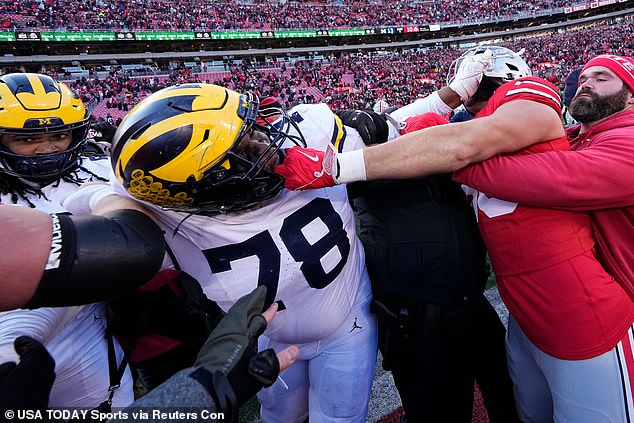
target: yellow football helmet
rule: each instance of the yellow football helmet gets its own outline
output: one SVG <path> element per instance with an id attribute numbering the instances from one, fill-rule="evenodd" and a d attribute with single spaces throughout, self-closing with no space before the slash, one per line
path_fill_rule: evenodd
<path id="1" fill-rule="evenodd" d="M 274 196 L 283 188 L 283 179 L 264 165 L 276 155 L 283 155 L 282 146 L 287 140 L 304 147 L 305 143 L 296 123 L 280 108 L 281 117 L 273 123 L 270 117 L 259 116 L 259 98 L 252 93 L 240 94 L 220 86 L 194 83 L 178 85 L 161 90 L 148 97 L 131 110 L 121 123 L 114 136 L 111 157 L 116 177 L 131 195 L 140 200 L 170 209 L 208 215 L 245 209 Z M 241 140 L 256 129 L 268 135 L 271 144 L 257 157 L 247 158 L 236 149 Z M 294 135 L 288 132 L 291 126 L 296 130 Z"/>
<path id="2" fill-rule="evenodd" d="M 39 183 L 51 183 L 79 166 L 79 157 L 85 148 L 89 117 L 81 100 L 64 84 L 56 81 L 48 75 L 29 73 L 14 73 L 0 76 L 0 137 L 6 134 L 21 135 L 55 134 L 60 132 L 71 131 L 72 141 L 68 149 L 58 153 L 30 156 L 11 153 L 0 142 L 0 172 Z"/>

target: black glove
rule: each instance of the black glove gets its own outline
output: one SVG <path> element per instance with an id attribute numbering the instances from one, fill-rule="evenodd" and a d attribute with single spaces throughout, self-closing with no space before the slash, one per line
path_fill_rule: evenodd
<path id="1" fill-rule="evenodd" d="M 20 336 L 14 340 L 14 347 L 20 358 L 20 363 L 7 362 L 0 365 L 0 416 L 4 416 L 6 410 L 29 409 L 46 409 L 48 405 L 49 394 L 55 378 L 55 362 L 46 349 L 39 341 L 27 336 Z"/>
<path id="2" fill-rule="evenodd" d="M 365 110 L 343 110 L 335 112 L 344 125 L 351 127 L 357 130 L 361 136 L 363 141 L 366 145 L 382 143 L 387 141 L 389 133 L 389 128 L 386 119 L 381 115 L 373 111 Z"/>
<path id="3" fill-rule="evenodd" d="M 94 122 L 90 124 L 89 129 L 89 135 L 88 137 L 92 139 L 96 142 L 104 142 L 110 144 L 116 131 L 117 127 L 106 120 L 101 120 Z"/>
<path id="4" fill-rule="evenodd" d="M 238 408 L 263 387 L 271 386 L 278 377 L 280 370 L 279 362 L 274 351 L 270 349 L 257 353 L 257 338 L 265 331 L 267 324 L 262 314 L 266 296 L 266 287 L 260 286 L 251 293 L 241 298 L 227 313 L 210 335 L 200 352 L 194 366 L 199 368 L 190 375 L 207 388 L 219 409 L 229 416 L 229 421 L 238 416 Z"/>

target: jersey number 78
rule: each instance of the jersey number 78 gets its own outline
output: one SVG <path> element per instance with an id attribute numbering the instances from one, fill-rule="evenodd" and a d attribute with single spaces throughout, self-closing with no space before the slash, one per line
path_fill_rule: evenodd
<path id="1" fill-rule="evenodd" d="M 350 250 L 350 243 L 341 218 L 334 209 L 330 201 L 323 198 L 316 198 L 285 218 L 279 234 L 284 244 L 295 261 L 301 263 L 300 269 L 310 287 L 316 289 L 322 289 L 332 283 L 341 272 L 348 258 Z M 258 286 L 263 285 L 267 286 L 267 295 L 265 307 L 269 306 L 275 298 L 279 281 L 281 254 L 269 231 L 265 230 L 242 242 L 209 249 L 203 251 L 213 273 L 219 273 L 231 270 L 232 261 L 252 256 L 256 256 L 259 260 Z M 320 219 L 329 231 L 320 239 L 312 244 L 308 240 L 301 230 L 316 219 Z M 321 258 L 336 246 L 340 255 L 340 260 L 330 271 L 326 272 L 321 263 Z"/>

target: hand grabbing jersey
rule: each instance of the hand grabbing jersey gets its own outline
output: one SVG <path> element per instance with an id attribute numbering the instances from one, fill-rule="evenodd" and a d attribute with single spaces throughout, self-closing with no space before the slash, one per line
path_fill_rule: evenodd
<path id="1" fill-rule="evenodd" d="M 285 178 L 285 187 L 290 190 L 299 190 L 325 188 L 344 183 L 366 179 L 363 150 L 358 150 L 338 154 L 330 144 L 325 152 L 310 148 L 294 147 L 286 150 L 286 155 L 283 163 L 275 168 L 275 172 Z M 435 113 L 430 112 L 408 118 L 402 133 L 406 133 L 432 126 L 448 123 L 446 119 Z"/>

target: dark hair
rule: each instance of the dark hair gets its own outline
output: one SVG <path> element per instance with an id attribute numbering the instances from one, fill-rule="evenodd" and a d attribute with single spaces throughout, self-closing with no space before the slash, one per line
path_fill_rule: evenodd
<path id="1" fill-rule="evenodd" d="M 49 200 L 42 191 L 43 186 L 36 182 L 21 178 L 16 176 L 10 175 L 0 171 L 0 194 L 5 195 L 10 195 L 12 204 L 17 204 L 20 198 L 28 204 L 32 209 L 37 207 L 28 197 L 33 195 Z M 62 180 L 68 182 L 72 183 L 78 186 L 89 180 L 93 180 L 108 181 L 108 179 L 100 176 L 92 172 L 81 165 L 81 158 L 77 166 L 60 176 L 56 181 L 52 182 L 56 187 Z M 88 178 L 81 178 L 77 173 L 80 169 L 89 174 Z"/>
<path id="2" fill-rule="evenodd" d="M 504 82 L 501 78 L 495 78 L 484 76 L 478 88 L 474 94 L 469 100 L 471 102 L 478 102 L 483 101 L 485 102 L 489 100 L 493 94 Z"/>

